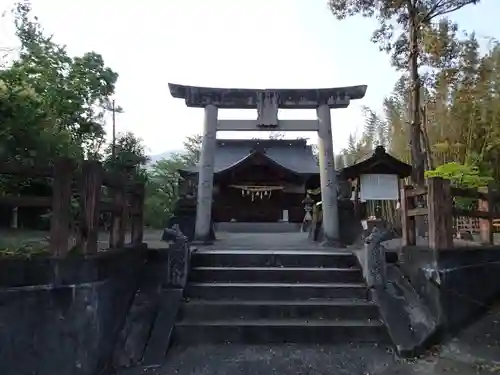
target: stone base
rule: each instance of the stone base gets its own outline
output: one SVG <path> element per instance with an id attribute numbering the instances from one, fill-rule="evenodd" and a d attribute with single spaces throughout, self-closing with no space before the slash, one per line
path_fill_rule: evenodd
<path id="1" fill-rule="evenodd" d="M 187 237 L 189 241 L 198 240 L 195 234 L 196 212 L 191 212 L 193 213 L 175 216 L 170 219 L 167 226 L 168 228 L 172 228 L 175 224 L 179 224 L 179 228 L 183 235 Z M 214 223 L 212 222 L 210 229 L 209 237 L 211 240 L 215 240 L 215 234 Z"/>
<path id="2" fill-rule="evenodd" d="M 346 246 L 339 240 L 324 238 L 320 245 L 320 246 L 324 247 L 339 248 L 345 248 Z"/>
<path id="3" fill-rule="evenodd" d="M 210 239 L 195 239 L 189 244 L 194 245 L 201 246 L 205 245 L 205 246 L 209 245 L 213 245 L 215 241 Z"/>
<path id="4" fill-rule="evenodd" d="M 197 246 L 206 246 L 213 245 L 215 241 L 208 240 L 202 241 L 204 240 L 195 240 L 190 244 Z"/>

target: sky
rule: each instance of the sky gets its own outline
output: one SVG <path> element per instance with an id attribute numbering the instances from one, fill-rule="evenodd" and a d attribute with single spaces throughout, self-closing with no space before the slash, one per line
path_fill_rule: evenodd
<path id="1" fill-rule="evenodd" d="M 368 88 L 365 98 L 351 102 L 350 108 L 332 110 L 332 126 L 334 146 L 336 152 L 345 147 L 350 133 L 360 134 L 363 124 L 363 105 L 379 111 L 383 100 L 391 91 L 399 75 L 390 65 L 388 56 L 370 41 L 371 33 L 377 24 L 375 20 L 358 17 L 337 21 L 329 11 L 325 0 L 148 0 L 134 1 L 112 0 L 34 0 L 34 11 L 47 32 L 53 34 L 55 42 L 66 45 L 70 55 L 80 55 L 89 51 L 95 51 L 103 55 L 106 64 L 119 74 L 115 97 L 117 104 L 124 108 L 124 113 L 117 116 L 117 132 L 131 131 L 142 138 L 150 154 L 180 149 L 186 136 L 202 132 L 203 109 L 186 108 L 183 100 L 170 97 L 168 82 L 198 86 L 246 88 L 318 88 L 367 84 Z M 470 6 L 452 14 L 450 18 L 459 24 L 461 29 L 476 32 L 479 38 L 492 37 L 500 38 L 498 19 L 500 12 L 500 0 L 482 0 L 480 5 Z M 219 118 L 248 119 L 257 117 L 254 110 L 219 110 Z M 315 119 L 315 110 L 282 110 L 279 118 L 300 119 Z M 218 133 L 219 138 L 249 138 L 259 136 L 259 133 Z M 5 24 L 0 26 L 1 45 L 15 42 Z M 314 143 L 317 137 L 315 133 L 289 133 L 286 138 L 307 137 Z M 0 10 L 7 10 L 12 0 L 0 0 Z M 111 134 L 111 121 L 107 121 L 106 128 Z"/>

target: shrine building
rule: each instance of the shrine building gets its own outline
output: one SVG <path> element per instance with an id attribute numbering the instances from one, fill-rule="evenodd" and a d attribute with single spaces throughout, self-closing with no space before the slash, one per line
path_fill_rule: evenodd
<path id="1" fill-rule="evenodd" d="M 261 139 L 244 140 L 238 139 L 217 139 L 214 166 L 214 182 L 212 216 L 214 222 L 288 222 L 301 223 L 304 218 L 304 200 L 307 190 L 316 189 L 320 186 L 319 167 L 311 147 L 305 139 L 287 140 Z M 179 171 L 182 177 L 180 190 L 195 195 L 197 190 L 198 174 L 198 166 Z"/>

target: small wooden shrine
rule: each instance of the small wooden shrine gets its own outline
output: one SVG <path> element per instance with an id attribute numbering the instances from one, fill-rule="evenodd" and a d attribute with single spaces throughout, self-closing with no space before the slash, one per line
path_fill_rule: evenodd
<path id="1" fill-rule="evenodd" d="M 353 188 L 352 199 L 355 203 L 357 214 L 360 219 L 365 219 L 369 216 L 379 216 L 380 213 L 374 212 L 380 208 L 379 202 L 372 208 L 371 212 L 367 212 L 367 203 L 386 201 L 399 201 L 400 197 L 401 180 L 410 176 L 412 171 L 412 167 L 387 153 L 383 146 L 378 146 L 371 156 L 355 164 L 341 170 L 340 174 L 342 178 L 351 182 Z"/>
<path id="2" fill-rule="evenodd" d="M 214 222 L 276 222 L 281 221 L 301 223 L 304 218 L 304 199 L 307 190 L 316 189 L 319 185 L 319 169 L 311 148 L 305 139 L 291 140 L 225 140 L 219 139 L 217 143 L 214 168 L 214 195 L 212 209 L 212 217 Z M 198 176 L 197 167 L 181 170 L 181 192 L 195 194 Z"/>
<path id="3" fill-rule="evenodd" d="M 383 146 L 377 146 L 372 155 L 350 166 L 341 169 L 340 173 L 344 178 L 353 180 L 358 178 L 363 174 L 370 174 L 393 175 L 397 176 L 402 179 L 410 176 L 412 169 L 411 165 L 405 163 L 387 153 Z"/>

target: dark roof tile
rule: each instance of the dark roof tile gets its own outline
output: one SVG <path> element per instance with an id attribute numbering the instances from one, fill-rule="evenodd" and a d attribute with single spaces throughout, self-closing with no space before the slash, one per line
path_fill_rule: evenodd
<path id="1" fill-rule="evenodd" d="M 307 145 L 307 141 L 302 139 L 296 140 L 221 140 L 217 140 L 217 147 L 215 157 L 214 173 L 218 173 L 224 171 L 248 157 L 252 152 L 257 151 L 263 152 L 268 157 L 276 163 L 286 168 L 299 174 L 315 174 L 319 173 L 319 168 L 310 146 Z M 187 172 L 198 173 L 198 166 L 196 166 L 185 170 Z"/>

